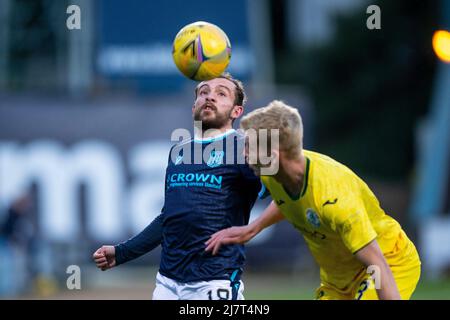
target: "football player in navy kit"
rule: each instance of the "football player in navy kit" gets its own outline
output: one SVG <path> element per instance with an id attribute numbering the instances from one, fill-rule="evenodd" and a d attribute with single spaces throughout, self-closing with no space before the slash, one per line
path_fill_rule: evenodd
<path id="1" fill-rule="evenodd" d="M 160 266 L 152 299 L 170 300 L 174 299 L 191 300 L 243 299 L 243 284 L 240 278 L 245 259 L 244 245 L 224 246 L 215 257 L 205 250 L 205 243 L 212 234 L 226 227 L 248 225 L 250 212 L 261 188 L 261 182 L 243 160 L 244 136 L 232 129 L 233 122 L 242 115 L 246 98 L 242 83 L 227 74 L 217 78 L 199 83 L 195 90 L 195 100 L 192 110 L 195 125 L 201 123 L 201 131 L 194 139 L 182 142 L 172 147 L 166 171 L 165 201 L 161 214 L 152 221 L 141 233 L 130 239 L 114 246 L 105 244 L 92 255 L 98 268 L 106 270 L 134 259 L 150 251 L 161 244 L 162 248 Z M 200 152 L 202 156 L 200 162 L 194 159 Z"/>

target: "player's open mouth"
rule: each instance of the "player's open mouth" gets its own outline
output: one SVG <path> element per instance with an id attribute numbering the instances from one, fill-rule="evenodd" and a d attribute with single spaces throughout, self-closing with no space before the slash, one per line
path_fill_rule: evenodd
<path id="1" fill-rule="evenodd" d="M 215 111 L 215 107 L 213 106 L 207 105 L 203 107 L 202 111 Z"/>

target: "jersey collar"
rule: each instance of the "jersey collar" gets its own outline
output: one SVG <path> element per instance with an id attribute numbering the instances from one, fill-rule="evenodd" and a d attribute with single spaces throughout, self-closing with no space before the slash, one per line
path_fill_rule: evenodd
<path id="1" fill-rule="evenodd" d="M 223 133 L 216 136 L 202 139 L 203 138 L 194 138 L 194 142 L 199 143 L 208 143 L 220 140 L 233 133 L 237 130 L 234 129 L 230 129 Z"/>
<path id="2" fill-rule="evenodd" d="M 308 184 L 309 175 L 310 167 L 310 160 L 309 158 L 305 156 L 306 160 L 306 164 L 304 180 L 303 187 L 300 193 L 300 194 L 293 196 L 285 189 L 283 185 L 281 185 L 283 189 L 283 190 L 289 197 L 292 201 L 296 201 L 303 197 L 307 190 Z"/>

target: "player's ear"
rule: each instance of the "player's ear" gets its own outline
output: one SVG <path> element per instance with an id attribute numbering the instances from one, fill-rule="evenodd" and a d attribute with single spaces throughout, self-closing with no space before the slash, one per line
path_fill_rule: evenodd
<path id="1" fill-rule="evenodd" d="M 232 112 L 231 113 L 231 117 L 232 119 L 236 119 L 240 117 L 243 113 L 244 112 L 244 108 L 243 106 L 235 105 L 233 108 Z"/>

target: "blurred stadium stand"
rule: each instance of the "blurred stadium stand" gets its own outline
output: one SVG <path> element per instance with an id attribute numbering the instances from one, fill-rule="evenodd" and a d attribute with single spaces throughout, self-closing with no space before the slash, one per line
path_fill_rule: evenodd
<path id="1" fill-rule="evenodd" d="M 272 88 L 270 51 L 266 38 L 254 31 L 268 25 L 259 17 L 267 15 L 267 7 L 252 1 L 243 6 L 240 0 L 229 1 L 225 7 L 202 0 L 186 6 L 184 1 L 159 2 L 133 1 L 124 6 L 122 1 L 40 1 L 0 0 L 0 28 L 4 34 L 1 45 L 0 128 L 0 221 L 6 224 L 11 206 L 25 193 L 32 193 L 33 211 L 23 217 L 33 228 L 33 241 L 39 244 L 30 249 L 29 244 L 15 243 L 6 232 L 2 232 L 0 268 L 1 274 L 0 295 L 13 296 L 41 287 L 52 288 L 58 284 L 64 286 L 67 266 L 73 264 L 84 267 L 92 264 L 90 255 L 99 244 L 119 242 L 139 232 L 159 213 L 163 203 L 164 173 L 172 131 L 182 127 L 192 132 L 191 108 L 195 83 L 181 76 L 171 61 L 171 43 L 177 31 L 185 24 L 201 19 L 220 25 L 232 40 L 233 56 L 229 71 L 248 84 L 249 110 L 267 103 L 277 94 L 293 105 L 300 105 L 308 124 L 311 116 L 311 105 L 303 94 L 289 87 Z M 262 258 L 273 257 L 264 266 L 287 266 L 292 263 L 292 253 L 302 242 L 288 224 L 264 232 L 252 245 L 256 248 L 249 253 L 249 264 L 259 264 Z M 81 7 L 81 30 L 68 31 L 65 25 L 67 16 L 66 8 L 71 3 Z M 159 249 L 131 265 L 158 265 Z M 287 246 L 284 237 L 273 236 L 287 229 L 292 235 Z M 42 262 L 37 270 L 27 271 L 25 265 L 36 263 L 37 259 Z M 14 223 L 11 227 L 16 232 L 22 232 L 22 224 Z M 253 214 L 261 213 L 264 205 L 258 204 Z M 255 69 L 255 59 L 266 61 Z M 37 250 L 39 254 L 31 255 L 29 250 Z M 251 29 L 249 23 L 260 27 Z M 306 132 L 311 130 L 307 123 Z"/>

